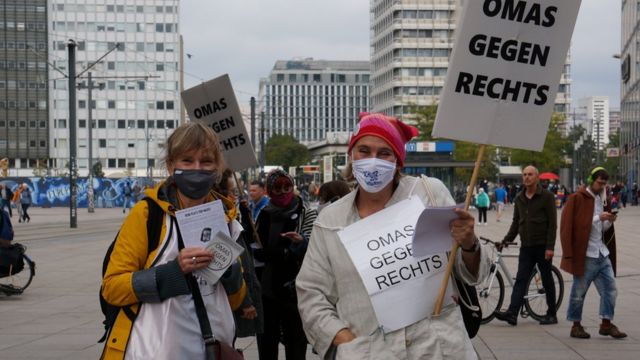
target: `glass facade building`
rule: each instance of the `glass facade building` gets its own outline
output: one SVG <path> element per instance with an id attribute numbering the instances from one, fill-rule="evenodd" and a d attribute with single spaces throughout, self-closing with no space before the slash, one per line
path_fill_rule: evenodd
<path id="1" fill-rule="evenodd" d="M 48 56 L 47 7 L 47 0 L 5 0 L 0 3 L 0 158 L 9 158 L 9 176 L 19 175 L 18 170 L 41 166 L 46 167 L 50 147 L 49 136 L 48 76 L 47 63 Z M 33 175 L 30 171 L 27 175 Z"/>
<path id="2" fill-rule="evenodd" d="M 264 139 L 265 144 L 273 134 L 290 134 L 300 142 L 306 145 L 326 139 L 327 132 L 345 132 L 352 131 L 358 119 L 358 113 L 369 110 L 369 61 L 332 61 L 307 59 L 301 60 L 277 61 L 268 78 L 261 78 L 258 109 L 263 118 L 259 122 L 263 123 Z"/>
<path id="3" fill-rule="evenodd" d="M 640 35 L 640 4 L 636 1 L 622 0 L 621 39 L 621 95 L 620 114 L 621 118 L 620 129 L 620 139 L 621 171 L 629 189 L 633 188 L 633 184 L 638 182 L 638 177 L 640 170 L 640 57 L 639 53 Z"/>
<path id="4" fill-rule="evenodd" d="M 92 145 L 93 163 L 100 162 L 106 175 L 129 176 L 164 175 L 159 165 L 166 139 L 180 122 L 181 114 L 180 90 L 181 86 L 182 47 L 179 32 L 179 0 L 117 0 L 109 2 L 98 0 L 54 0 L 48 2 L 50 15 L 50 34 L 49 49 L 52 66 L 49 71 L 51 89 L 50 104 L 51 109 L 50 136 L 53 174 L 64 173 L 69 157 L 68 83 L 61 72 L 68 73 L 68 39 L 76 41 L 76 72 L 79 76 L 77 94 L 77 163 L 80 177 L 88 175 L 88 148 Z M 88 103 L 88 71 L 92 72 L 92 104 Z M 92 125 L 88 124 L 89 106 L 92 107 Z M 88 126 L 92 126 L 92 139 L 88 137 Z"/>

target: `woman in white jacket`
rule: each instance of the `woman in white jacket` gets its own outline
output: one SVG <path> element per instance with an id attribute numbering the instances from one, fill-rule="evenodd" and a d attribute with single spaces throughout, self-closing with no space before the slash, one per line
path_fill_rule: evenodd
<path id="1" fill-rule="evenodd" d="M 361 114 L 360 121 L 349 143 L 350 162 L 347 172 L 355 178 L 359 186 L 352 192 L 324 209 L 314 225 L 308 250 L 297 279 L 298 305 L 306 335 L 316 351 L 325 359 L 475 359 L 476 355 L 465 329 L 460 312 L 455 304 L 444 307 L 439 317 L 428 317 L 398 330 L 386 333 L 381 330 L 370 298 L 357 270 L 338 235 L 338 231 L 383 209 L 415 195 L 431 206 L 452 206 L 455 202 L 440 180 L 405 177 L 400 174 L 406 154 L 405 145 L 411 138 L 418 135 L 418 130 L 384 114 Z M 457 210 L 459 217 L 450 223 L 452 236 L 462 249 L 457 255 L 454 268 L 455 275 L 465 283 L 474 284 L 484 277 L 490 267 L 490 260 L 479 244 L 474 232 L 474 219 L 467 211 Z M 424 294 L 435 298 L 437 294 Z"/>

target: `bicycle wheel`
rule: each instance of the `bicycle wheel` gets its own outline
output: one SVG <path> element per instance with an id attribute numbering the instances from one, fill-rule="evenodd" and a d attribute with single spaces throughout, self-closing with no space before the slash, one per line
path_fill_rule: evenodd
<path id="1" fill-rule="evenodd" d="M 482 284 L 476 286 L 476 289 L 482 313 L 482 317 L 481 324 L 488 324 L 495 316 L 495 311 L 500 310 L 504 299 L 505 290 L 504 281 L 500 272 L 495 269 L 495 274 L 493 270 Z"/>
<path id="2" fill-rule="evenodd" d="M 24 263 L 24 267 L 19 273 L 9 274 L 0 278 L 0 292 L 3 292 L 8 295 L 16 295 L 20 294 L 30 285 L 35 274 L 35 263 L 25 254 L 23 254 Z"/>
<path id="3" fill-rule="evenodd" d="M 524 305 L 529 315 L 534 319 L 538 321 L 542 319 L 547 313 L 546 291 L 543 286 L 539 270 L 536 268 L 529 280 L 528 285 L 528 293 L 525 297 Z M 552 278 L 554 283 L 556 299 L 556 312 L 560 307 L 564 293 L 564 284 L 562 276 L 559 270 L 553 265 L 551 269 Z"/>

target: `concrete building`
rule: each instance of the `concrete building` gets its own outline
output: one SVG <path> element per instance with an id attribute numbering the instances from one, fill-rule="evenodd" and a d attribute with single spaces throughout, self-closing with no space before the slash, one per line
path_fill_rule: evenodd
<path id="1" fill-rule="evenodd" d="M 46 168 L 50 145 L 49 136 L 48 75 L 47 64 L 48 51 L 47 17 L 47 0 L 4 0 L 0 4 L 0 158 L 9 159 L 9 176 L 34 176 L 33 168 Z"/>
<path id="2" fill-rule="evenodd" d="M 621 118 L 621 114 L 619 109 L 610 109 L 609 114 L 609 131 L 610 135 L 616 134 L 620 130 Z"/>
<path id="3" fill-rule="evenodd" d="M 640 36 L 640 11 L 636 1 L 622 0 L 621 35 L 621 102 L 620 106 L 621 116 L 620 144 L 621 150 L 621 168 L 622 174 L 629 188 L 639 180 L 640 166 L 640 64 L 638 40 Z"/>
<path id="4" fill-rule="evenodd" d="M 371 103 L 373 111 L 398 116 L 412 113 L 412 105 L 425 106 L 437 104 L 444 84 L 449 63 L 449 59 L 454 43 L 456 24 L 466 0 L 371 0 Z M 555 111 L 568 115 L 571 101 L 570 90 L 570 55 L 567 60 L 561 79 L 555 102 Z"/>
<path id="5" fill-rule="evenodd" d="M 261 151 L 261 143 L 266 144 L 273 134 L 286 134 L 291 135 L 305 145 L 325 140 L 328 132 L 339 132 L 352 131 L 358 119 L 358 114 L 369 109 L 369 61 L 340 61 L 314 60 L 310 58 L 302 60 L 283 60 L 277 61 L 268 77 L 261 79 L 260 84 L 258 104 L 258 131 L 260 135 L 255 136 L 257 150 Z"/>
<path id="6" fill-rule="evenodd" d="M 580 125 L 584 127 L 595 143 L 597 148 L 601 150 L 609 143 L 609 131 L 610 127 L 609 108 L 609 98 L 606 96 L 592 96 L 578 99 L 578 114 L 576 120 L 578 125 Z"/>
<path id="7" fill-rule="evenodd" d="M 182 53 L 179 31 L 179 0 L 152 1 L 148 0 L 118 0 L 106 3 L 99 0 L 74 1 L 66 0 L 49 1 L 50 20 L 49 25 L 51 39 L 49 46 L 51 63 L 56 66 L 49 69 L 51 92 L 50 100 L 51 114 L 50 154 L 54 175 L 65 173 L 69 157 L 69 118 L 67 81 L 61 73 L 66 73 L 68 57 L 67 44 L 70 38 L 77 43 L 76 68 L 79 84 L 85 85 L 77 89 L 77 163 L 80 177 L 89 173 L 88 150 L 92 145 L 93 163 L 100 162 L 107 176 L 162 176 L 163 172 L 158 165 L 166 139 L 180 122 L 181 106 L 180 100 Z M 92 86 L 93 124 L 92 139 L 88 138 L 88 88 Z M 92 85 L 86 79 L 90 70 L 93 77 Z M 88 69 L 96 60 L 100 61 Z"/>

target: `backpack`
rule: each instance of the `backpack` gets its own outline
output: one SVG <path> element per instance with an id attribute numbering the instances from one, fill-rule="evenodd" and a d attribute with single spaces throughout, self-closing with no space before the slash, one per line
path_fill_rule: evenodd
<path id="1" fill-rule="evenodd" d="M 160 240 L 161 226 L 164 215 L 165 214 L 162 208 L 150 198 L 146 197 L 143 200 L 147 202 L 149 210 L 149 215 L 146 223 L 148 239 L 147 255 L 157 248 Z M 103 322 L 105 332 L 102 338 L 97 342 L 100 343 L 106 341 L 120 311 L 122 309 L 129 319 L 133 322 L 138 315 L 132 311 L 130 306 L 117 306 L 109 304 L 102 295 L 102 285 L 99 292 L 100 307 L 105 318 Z M 102 272 L 102 277 L 104 277 L 116 240 L 120 232 L 118 232 L 108 249 L 103 259 Z"/>
<path id="2" fill-rule="evenodd" d="M 14 232 L 10 218 L 8 213 L 4 209 L 0 209 L 0 239 L 6 240 L 8 241 L 12 241 L 14 237 Z"/>

